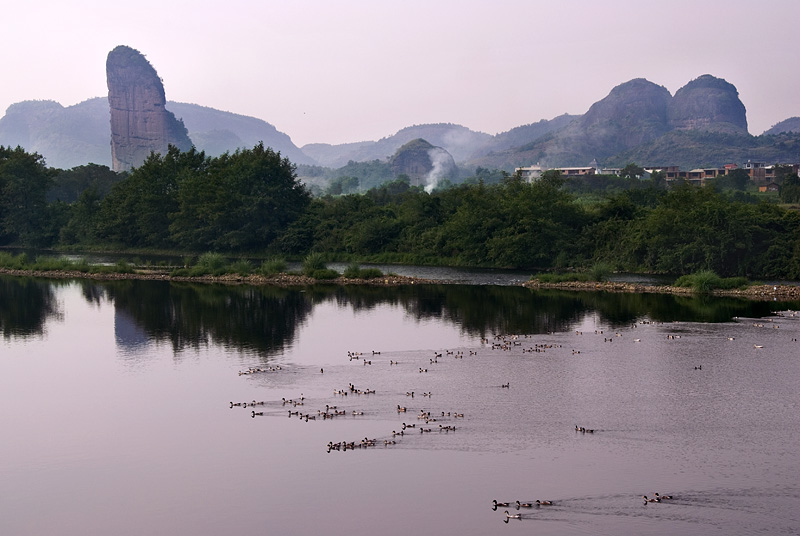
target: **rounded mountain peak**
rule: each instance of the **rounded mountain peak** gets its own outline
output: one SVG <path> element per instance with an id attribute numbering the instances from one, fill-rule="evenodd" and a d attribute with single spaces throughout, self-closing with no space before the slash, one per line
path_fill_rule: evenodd
<path id="1" fill-rule="evenodd" d="M 586 126 L 599 122 L 604 122 L 610 120 L 618 120 L 626 118 L 637 122 L 642 120 L 660 122 L 665 121 L 667 105 L 671 98 L 669 91 L 665 88 L 642 78 L 636 78 L 613 88 L 605 98 L 593 104 L 580 121 Z"/>
<path id="2" fill-rule="evenodd" d="M 436 146 L 421 138 L 417 138 L 408 142 L 399 148 L 389 161 L 394 176 L 406 175 L 410 178 L 412 186 L 428 186 L 435 185 L 441 178 L 451 178 L 456 169 L 453 157 L 443 148 Z"/>
<path id="3" fill-rule="evenodd" d="M 746 108 L 739 98 L 738 92 L 735 86 L 723 79 L 706 74 L 691 81 L 676 92 L 668 108 L 668 121 L 671 128 L 683 130 L 704 130 L 720 132 L 747 132 Z"/>

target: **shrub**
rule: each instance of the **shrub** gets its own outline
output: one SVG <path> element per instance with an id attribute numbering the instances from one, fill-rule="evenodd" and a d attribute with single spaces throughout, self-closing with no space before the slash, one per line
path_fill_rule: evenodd
<path id="1" fill-rule="evenodd" d="M 71 269 L 71 263 L 68 259 L 62 258 L 43 256 L 38 256 L 30 269 L 34 270 L 49 271 L 54 271 L 67 270 Z"/>
<path id="2" fill-rule="evenodd" d="M 310 277 L 314 277 L 313 272 L 326 269 L 326 264 L 323 255 L 319 253 L 311 253 L 305 257 L 302 263 L 302 270 L 303 274 Z"/>
<path id="3" fill-rule="evenodd" d="M 344 278 L 352 279 L 356 279 L 361 277 L 360 275 L 361 269 L 357 263 L 349 264 L 342 274 Z"/>
<path id="4" fill-rule="evenodd" d="M 744 288 L 750 286 L 751 282 L 745 277 L 733 277 L 729 278 L 723 278 L 721 281 L 722 288 L 728 290 L 733 289 Z"/>
<path id="5" fill-rule="evenodd" d="M 304 274 L 315 279 L 324 280 L 329 280 L 338 278 L 341 275 L 335 270 L 327 268 L 323 268 L 312 271 L 309 273 L 307 273 L 304 268 Z"/>
<path id="6" fill-rule="evenodd" d="M 592 280 L 588 273 L 565 273 L 561 274 L 549 273 L 541 273 L 531 276 L 531 280 L 535 280 L 537 279 L 542 283 L 552 284 L 556 283 L 573 282 L 578 282 L 576 281 L 584 282 Z"/>
<path id="7" fill-rule="evenodd" d="M 371 279 L 383 276 L 383 273 L 377 268 L 360 268 L 356 262 L 347 267 L 342 275 L 346 278 L 351 279 Z"/>
<path id="8" fill-rule="evenodd" d="M 283 258 L 279 257 L 272 257 L 265 260 L 262 264 L 259 270 L 260 273 L 265 276 L 269 276 L 277 274 L 286 272 L 287 268 L 287 263 Z"/>
<path id="9" fill-rule="evenodd" d="M 133 273 L 133 268 L 126 260 L 122 259 L 117 261 L 114 267 L 114 271 L 118 273 Z"/>
<path id="10" fill-rule="evenodd" d="M 16 256 L 10 253 L 4 252 L 0 252 L 0 266 L 10 269 L 26 269 L 29 263 L 27 255 L 25 253 L 21 253 Z"/>
<path id="11" fill-rule="evenodd" d="M 590 280 L 600 282 L 608 280 L 609 276 L 613 273 L 613 269 L 612 265 L 606 262 L 596 262 L 590 269 L 588 273 L 590 278 Z"/>
<path id="12" fill-rule="evenodd" d="M 710 270 L 705 270 L 682 276 L 675 281 L 674 286 L 681 287 L 691 287 L 695 292 L 702 293 L 707 293 L 713 290 L 718 289 L 727 290 L 746 287 L 751 284 L 746 277 L 740 277 L 722 278 L 714 272 Z"/>
<path id="13" fill-rule="evenodd" d="M 223 275 L 226 271 L 226 259 L 219 253 L 208 252 L 203 254 L 199 257 L 195 266 L 190 269 L 190 275 L 194 276 L 211 275 Z"/>
<path id="14" fill-rule="evenodd" d="M 91 271 L 91 266 L 85 258 L 82 258 L 75 262 L 74 261 L 72 268 L 73 270 L 85 273 Z"/>
<path id="15" fill-rule="evenodd" d="M 229 265 L 228 269 L 230 272 L 245 276 L 249 275 L 253 270 L 253 265 L 249 260 L 241 259 Z"/>
<path id="16" fill-rule="evenodd" d="M 380 269 L 372 267 L 373 268 L 365 268 L 360 270 L 360 279 L 371 279 L 376 278 L 383 277 L 383 274 Z"/>

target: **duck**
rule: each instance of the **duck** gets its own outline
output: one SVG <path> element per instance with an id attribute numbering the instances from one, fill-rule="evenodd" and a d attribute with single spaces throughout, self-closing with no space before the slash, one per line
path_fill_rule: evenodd
<path id="1" fill-rule="evenodd" d="M 251 415 L 253 418 L 257 416 L 263 416 L 264 414 L 264 412 L 263 411 L 259 412 L 252 411 L 251 414 Z"/>
<path id="2" fill-rule="evenodd" d="M 533 504 L 531 503 L 522 503 L 518 500 L 517 499 L 516 504 L 517 509 L 524 507 L 527 508 L 533 507 Z"/>
<path id="3" fill-rule="evenodd" d="M 536 505 L 539 506 L 548 506 L 553 505 L 553 502 L 549 500 L 543 500 L 545 501 L 537 500 L 536 501 Z"/>
<path id="4" fill-rule="evenodd" d="M 666 500 L 673 499 L 673 496 L 671 495 L 659 495 L 659 493 L 657 492 L 654 494 L 656 499 L 660 501 L 661 500 Z"/>
<path id="5" fill-rule="evenodd" d="M 510 503 L 508 502 L 498 502 L 497 500 L 493 500 L 493 504 L 495 508 L 498 507 L 506 507 L 510 506 Z"/>
<path id="6" fill-rule="evenodd" d="M 653 503 L 660 502 L 660 499 L 656 497 L 654 498 L 649 498 L 645 495 L 642 496 L 642 497 L 645 504 L 648 503 Z"/>
<path id="7" fill-rule="evenodd" d="M 507 510 L 503 512 L 506 516 L 506 519 L 521 519 L 521 514 L 510 514 L 508 510 Z"/>

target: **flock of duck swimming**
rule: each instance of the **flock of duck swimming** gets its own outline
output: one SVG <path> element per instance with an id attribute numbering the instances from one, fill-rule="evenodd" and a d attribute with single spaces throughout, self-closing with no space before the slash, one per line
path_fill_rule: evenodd
<path id="1" fill-rule="evenodd" d="M 547 507 L 556 505 L 557 503 L 551 500 L 539 500 L 527 502 L 522 502 L 519 500 L 512 502 L 497 501 L 495 498 L 492 502 L 492 510 L 496 511 L 500 508 L 504 508 L 515 507 L 517 511 L 523 509 Z M 642 502 L 644 506 L 654 503 L 659 503 L 674 499 L 673 495 L 660 495 L 657 491 L 652 498 L 645 495 L 642 496 Z M 503 511 L 504 516 L 504 522 L 508 523 L 512 519 L 517 519 L 521 520 L 527 518 L 523 513 L 512 513 L 507 509 Z"/>
<path id="2" fill-rule="evenodd" d="M 464 414 L 457 411 L 434 411 L 423 409 L 417 409 L 416 422 L 403 422 L 401 426 L 385 436 L 374 438 L 366 437 L 349 441 L 329 441 L 326 446 L 327 453 L 395 445 L 411 434 L 423 435 L 435 432 L 444 433 L 456 432 L 455 420 L 464 418 Z M 305 422 L 338 418 L 363 416 L 365 412 L 359 409 L 346 409 L 330 404 L 318 409 L 305 412 L 303 408 L 307 402 L 302 393 L 299 397 L 291 399 L 284 398 L 270 403 L 264 401 L 230 402 L 230 407 L 250 408 L 250 414 L 253 418 L 266 415 L 262 406 L 270 406 L 275 411 L 266 411 L 267 415 L 279 415 L 281 410 L 290 417 L 294 417 Z M 541 353 L 561 349 L 561 344 L 522 344 L 529 335 L 498 335 L 491 341 L 487 339 L 482 340 L 485 349 L 503 352 L 516 351 Z M 506 509 L 504 522 L 514 519 L 525 519 L 525 515 L 518 512 L 522 509 L 530 509 L 558 506 L 555 501 L 538 499 L 534 501 L 523 501 L 505 502 L 493 500 L 493 510 L 500 508 L 516 508 L 516 514 Z M 376 389 L 358 388 L 350 382 L 346 388 L 334 389 L 333 395 L 341 397 L 366 396 L 376 394 Z M 379 350 L 370 353 L 347 352 L 349 361 L 360 360 L 366 366 L 381 362 Z M 446 356 L 463 360 L 464 352 L 447 350 L 441 352 L 435 351 L 428 364 L 433 366 Z M 656 493 L 651 496 L 644 495 L 640 497 L 644 506 L 671 500 L 673 496 Z M 277 372 L 281 370 L 280 366 L 268 367 L 252 367 L 239 372 L 240 375 Z M 434 394 L 429 391 L 424 392 L 404 391 L 409 399 L 419 395 L 429 400 Z M 413 410 L 409 407 L 396 403 L 395 408 L 397 416 L 405 416 Z M 596 429 L 575 424 L 574 431 L 581 434 L 595 434 Z M 620 339 L 621 333 L 603 336 L 604 343 Z M 682 338 L 680 334 L 668 334 L 666 339 L 673 340 Z M 422 373 L 428 372 L 428 368 L 416 365 L 414 369 Z M 510 389 L 510 381 L 497 386 L 503 389 Z M 388 364 L 393 367 L 401 362 L 391 359 Z M 594 335 L 605 335 L 602 330 L 595 330 Z M 580 354 L 580 350 L 572 348 L 572 355 Z M 469 356 L 477 355 L 477 351 L 469 350 Z M 584 332 L 576 330 L 575 335 L 582 336 Z M 702 365 L 697 365 L 694 370 L 703 370 Z M 754 348 L 759 349 L 764 346 L 753 344 Z M 641 339 L 635 338 L 632 342 L 639 343 Z"/>

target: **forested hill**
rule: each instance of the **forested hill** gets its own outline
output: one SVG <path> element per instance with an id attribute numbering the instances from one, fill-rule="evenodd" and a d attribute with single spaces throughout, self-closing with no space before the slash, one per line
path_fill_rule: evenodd
<path id="1" fill-rule="evenodd" d="M 769 279 L 800 279 L 800 213 L 755 198 L 740 190 L 723 190 L 724 183 L 700 188 L 684 185 L 667 191 L 659 180 L 617 179 L 604 197 L 580 198 L 573 193 L 575 181 L 564 182 L 557 172 L 546 172 L 541 180 L 530 185 L 511 175 L 498 184 L 467 184 L 428 192 L 399 179 L 359 194 L 312 198 L 296 177 L 293 164 L 262 144 L 250 149 L 215 157 L 171 148 L 167 155 L 153 155 L 140 167 L 120 176 L 107 194 L 96 185 L 108 179 L 96 168 L 81 170 L 93 178 L 73 201 L 52 198 L 63 180 L 76 181 L 77 170 L 67 175 L 45 166 L 40 157 L 18 148 L 0 148 L 0 246 L 164 250 L 191 252 L 218 251 L 234 256 L 305 256 L 314 252 L 338 259 L 544 270 L 574 268 L 583 269 L 604 262 L 614 269 L 682 274 L 711 269 L 721 275 Z M 800 178 L 788 167 L 779 192 L 784 201 L 800 202 Z"/>

